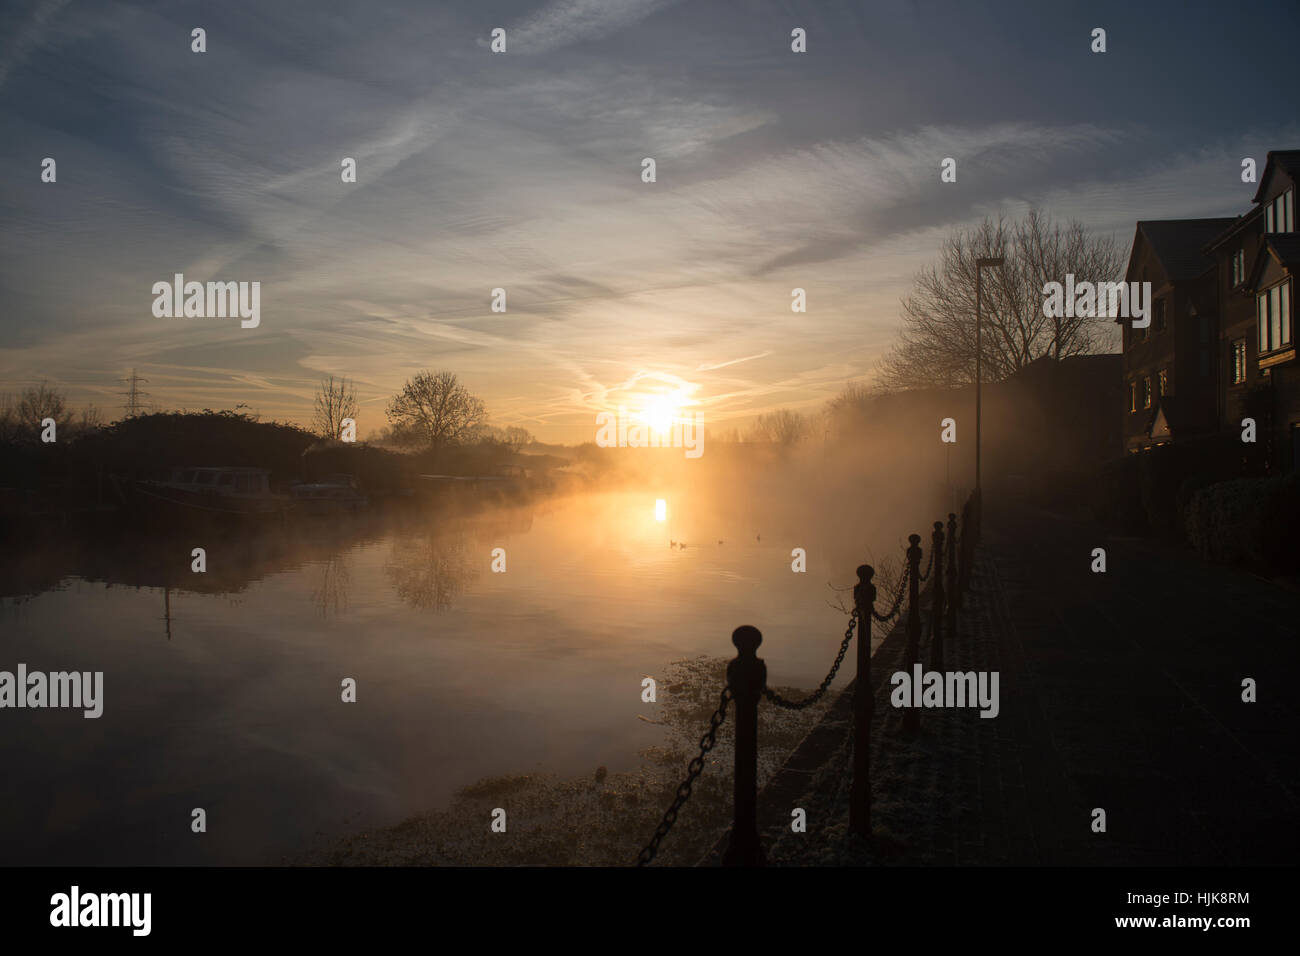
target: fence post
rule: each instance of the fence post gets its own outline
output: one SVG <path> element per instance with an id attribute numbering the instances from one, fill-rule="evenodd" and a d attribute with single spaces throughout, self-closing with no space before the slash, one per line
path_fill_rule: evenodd
<path id="1" fill-rule="evenodd" d="M 873 583 L 874 569 L 867 564 L 857 568 L 858 583 L 854 588 L 854 600 L 858 615 L 857 672 L 853 702 L 854 716 L 854 759 L 850 801 L 849 831 L 869 840 L 871 835 L 870 809 L 871 795 L 869 763 L 870 729 L 874 701 L 871 683 L 871 655 L 872 613 L 878 590 Z"/>
<path id="2" fill-rule="evenodd" d="M 932 607 L 930 668 L 937 671 L 943 671 L 943 623 L 945 590 L 944 585 L 944 533 L 942 521 L 935 521 L 932 537 L 933 559 Z"/>
<path id="3" fill-rule="evenodd" d="M 906 657 L 909 670 L 916 664 L 920 663 L 920 645 L 919 566 L 922 553 L 920 546 L 921 536 L 913 533 L 909 538 L 909 547 L 906 552 L 909 568 L 909 610 L 907 622 L 907 642 Z M 914 732 L 919 729 L 919 709 L 915 707 L 908 707 L 903 714 L 903 731 Z"/>
<path id="4" fill-rule="evenodd" d="M 755 653 L 762 640 L 761 632 L 751 626 L 742 626 L 733 631 L 732 640 L 739 654 L 727 667 L 727 678 L 733 692 L 736 711 L 733 826 L 728 846 L 723 857 L 723 866 L 763 866 L 765 861 L 758 835 L 757 818 L 757 709 L 766 680 L 766 665 Z"/>
<path id="5" fill-rule="evenodd" d="M 947 614 L 945 624 L 946 633 L 950 639 L 955 636 L 956 626 L 957 582 L 956 557 L 957 547 L 957 522 L 955 513 L 949 513 L 948 517 L 947 538 L 947 554 L 948 558 L 947 577 Z"/>

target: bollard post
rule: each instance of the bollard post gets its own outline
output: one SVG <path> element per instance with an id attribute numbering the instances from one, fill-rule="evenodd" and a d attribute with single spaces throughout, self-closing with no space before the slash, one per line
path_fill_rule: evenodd
<path id="1" fill-rule="evenodd" d="M 870 809 L 871 799 L 869 764 L 870 730 L 873 707 L 873 696 L 871 684 L 871 653 L 872 613 L 878 590 L 873 583 L 874 569 L 867 564 L 857 568 L 858 583 L 854 588 L 854 600 L 858 615 L 857 673 L 853 700 L 854 718 L 854 758 L 850 802 L 849 829 L 868 841 L 871 835 Z"/>
<path id="2" fill-rule="evenodd" d="M 961 520 L 960 549 L 957 594 L 957 605 L 959 611 L 967 588 L 969 577 L 969 561 L 970 547 L 973 533 L 971 511 L 971 502 L 969 498 L 964 502 Z"/>
<path id="3" fill-rule="evenodd" d="M 955 637 L 956 629 L 957 580 L 956 562 L 957 542 L 957 522 L 955 513 L 949 513 L 948 517 L 947 538 L 947 555 L 948 559 L 946 597 L 947 601 L 947 609 L 945 625 L 945 630 L 950 640 Z"/>
<path id="4" fill-rule="evenodd" d="M 907 638 L 906 659 L 910 672 L 914 665 L 920 663 L 920 647 L 919 566 L 922 553 L 920 546 L 921 535 L 913 534 L 909 536 L 909 547 L 906 553 L 909 569 L 909 609 L 907 623 Z M 903 718 L 903 731 L 914 732 L 919 729 L 919 708 L 910 707 L 905 710 Z"/>
<path id="5" fill-rule="evenodd" d="M 944 585 L 944 547 L 945 539 L 942 521 L 935 520 L 932 541 L 934 567 L 932 589 L 932 610 L 930 668 L 937 671 L 943 671 L 943 623 L 945 590 Z"/>
<path id="6" fill-rule="evenodd" d="M 757 709 L 766 680 L 766 665 L 755 653 L 762 640 L 761 632 L 751 626 L 742 626 L 733 631 L 732 640 L 739 654 L 727 667 L 727 677 L 733 693 L 736 711 L 733 826 L 728 846 L 723 857 L 723 866 L 762 866 L 766 862 L 758 838 L 757 815 Z"/>

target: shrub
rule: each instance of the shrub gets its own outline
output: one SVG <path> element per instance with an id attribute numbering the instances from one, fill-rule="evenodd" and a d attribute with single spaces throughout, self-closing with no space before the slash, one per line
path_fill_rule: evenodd
<path id="1" fill-rule="evenodd" d="M 1277 478 L 1248 478 L 1210 484 L 1191 492 L 1183 518 L 1184 529 L 1189 541 L 1203 558 L 1222 563 L 1244 565 L 1266 573 L 1290 573 L 1300 566 L 1296 544 L 1300 529 L 1300 474 Z"/>

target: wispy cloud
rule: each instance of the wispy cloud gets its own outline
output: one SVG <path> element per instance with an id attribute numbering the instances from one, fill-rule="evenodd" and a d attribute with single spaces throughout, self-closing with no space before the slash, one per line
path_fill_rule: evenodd
<path id="1" fill-rule="evenodd" d="M 602 38 L 626 29 L 653 14 L 681 0 L 555 0 L 541 10 L 523 20 L 518 26 L 507 29 L 508 51 L 535 55 L 543 54 L 574 43 Z"/>

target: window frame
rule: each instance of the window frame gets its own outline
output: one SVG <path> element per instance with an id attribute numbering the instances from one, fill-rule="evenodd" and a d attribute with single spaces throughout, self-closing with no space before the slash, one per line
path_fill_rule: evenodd
<path id="1" fill-rule="evenodd" d="M 1256 322 L 1260 356 L 1266 356 L 1291 347 L 1294 343 L 1294 297 L 1291 278 L 1288 277 L 1258 292 L 1256 296 L 1257 309 Z"/>

